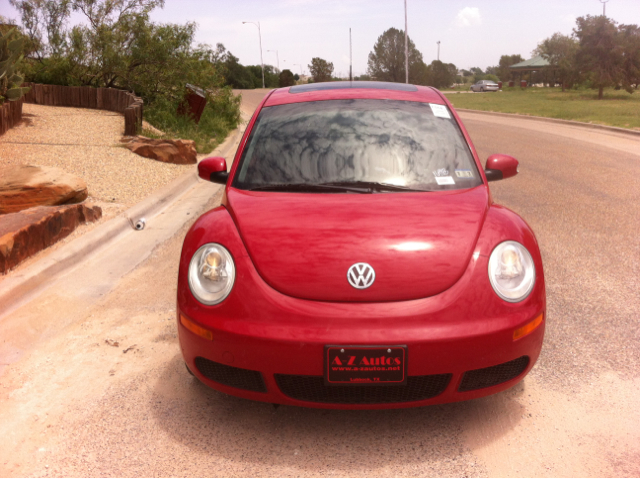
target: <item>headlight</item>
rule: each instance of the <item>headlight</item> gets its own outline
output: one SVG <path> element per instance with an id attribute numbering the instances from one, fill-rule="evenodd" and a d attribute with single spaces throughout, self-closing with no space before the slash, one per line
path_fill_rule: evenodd
<path id="1" fill-rule="evenodd" d="M 206 305 L 213 305 L 221 302 L 227 297 L 233 287 L 235 276 L 235 266 L 232 258 L 227 249 L 220 245 L 215 243 L 208 243 L 199 248 L 193 256 L 189 265 L 188 280 L 190 290 L 198 301 Z"/>
<path id="2" fill-rule="evenodd" d="M 492 286 L 495 292 L 504 300 L 510 302 L 519 302 L 525 299 L 531 292 L 535 283 L 535 269 L 532 257 L 525 247 L 519 243 L 514 241 L 505 241 L 497 246 L 493 251 L 490 257 L 488 269 L 489 277 Z"/>

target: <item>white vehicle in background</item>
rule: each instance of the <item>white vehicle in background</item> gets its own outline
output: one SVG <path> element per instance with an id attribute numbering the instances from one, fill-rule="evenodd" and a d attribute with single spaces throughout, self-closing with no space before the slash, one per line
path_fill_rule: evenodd
<path id="1" fill-rule="evenodd" d="M 482 80 L 470 86 L 470 90 L 476 92 L 495 91 L 499 91 L 499 85 L 491 80 Z"/>

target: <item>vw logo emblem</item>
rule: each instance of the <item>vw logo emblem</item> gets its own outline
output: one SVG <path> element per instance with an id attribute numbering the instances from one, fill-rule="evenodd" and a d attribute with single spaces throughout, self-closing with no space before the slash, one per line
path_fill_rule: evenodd
<path id="1" fill-rule="evenodd" d="M 347 279 L 352 286 L 357 289 L 365 289 L 371 286 L 375 279 L 375 271 L 368 263 L 356 263 L 349 268 L 347 275 Z"/>

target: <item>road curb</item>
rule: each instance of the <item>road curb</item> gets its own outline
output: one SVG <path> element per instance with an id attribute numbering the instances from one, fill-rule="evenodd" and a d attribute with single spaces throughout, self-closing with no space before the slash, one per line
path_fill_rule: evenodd
<path id="1" fill-rule="evenodd" d="M 148 220 L 169 206 L 172 202 L 198 184 L 200 180 L 194 168 L 176 179 L 164 187 L 157 190 L 140 202 L 113 218 L 98 226 L 91 231 L 75 239 L 36 263 L 15 274 L 0 281 L 1 288 L 0 297 L 0 318 L 10 311 L 30 300 L 44 285 L 49 285 L 61 274 L 70 270 L 86 257 L 97 250 L 108 247 L 114 240 L 134 228 L 135 222 L 142 217 Z M 209 156 L 226 156 L 236 139 L 243 133 L 245 125 L 239 125 Z"/>
<path id="2" fill-rule="evenodd" d="M 527 119 L 537 121 L 562 124 L 579 127 L 602 130 L 628 135 L 636 137 L 640 137 L 640 131 L 626 129 L 617 127 L 580 122 L 576 121 L 559 119 L 544 117 L 526 115 L 478 110 L 455 108 L 456 112 L 462 112 L 477 113 L 510 118 Z"/>

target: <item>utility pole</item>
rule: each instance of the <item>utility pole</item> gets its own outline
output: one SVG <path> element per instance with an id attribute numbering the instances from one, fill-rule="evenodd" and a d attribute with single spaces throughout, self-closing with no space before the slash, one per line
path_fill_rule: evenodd
<path id="1" fill-rule="evenodd" d="M 408 49 L 408 33 L 407 10 L 407 0 L 404 0 L 405 18 L 405 83 L 409 84 L 409 70 Z"/>
<path id="2" fill-rule="evenodd" d="M 437 48 L 437 60 L 439 61 L 440 44 L 442 42 L 438 41 L 436 42 L 438 47 Z"/>
<path id="3" fill-rule="evenodd" d="M 603 5 L 603 16 L 607 17 L 606 16 L 606 3 L 610 0 L 599 0 Z"/>
<path id="4" fill-rule="evenodd" d="M 352 47 L 351 32 L 351 28 L 349 28 L 349 36 L 350 60 L 349 79 L 351 81 L 353 81 L 352 70 Z"/>
<path id="5" fill-rule="evenodd" d="M 260 58 L 261 56 L 262 77 L 262 85 L 263 89 L 265 88 L 264 73 L 264 67 L 262 50 L 261 41 L 261 36 L 260 23 L 258 22 L 244 22 L 243 20 L 242 24 L 251 23 L 257 26 L 259 34 Z"/>

